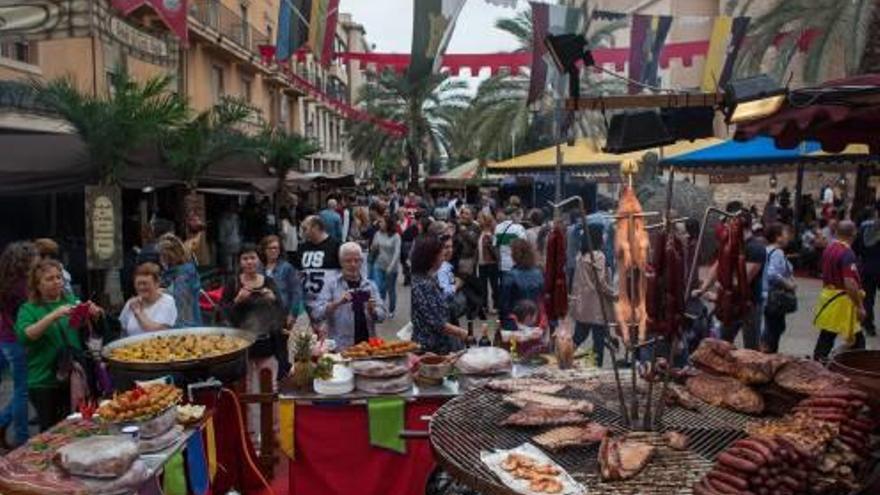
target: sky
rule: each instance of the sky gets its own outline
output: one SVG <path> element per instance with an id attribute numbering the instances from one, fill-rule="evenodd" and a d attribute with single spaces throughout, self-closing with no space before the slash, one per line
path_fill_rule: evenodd
<path id="1" fill-rule="evenodd" d="M 340 0 L 340 11 L 351 13 L 354 21 L 364 26 L 368 42 L 375 45 L 375 52 L 407 53 L 411 50 L 413 5 L 415 0 Z M 456 25 L 447 53 L 486 53 L 510 51 L 516 48 L 516 40 L 511 36 L 493 27 L 496 18 L 513 16 L 516 11 L 510 8 L 500 7 L 489 4 L 482 0 L 467 0 Z M 516 5 L 519 10 L 528 8 L 528 0 L 519 0 Z"/>

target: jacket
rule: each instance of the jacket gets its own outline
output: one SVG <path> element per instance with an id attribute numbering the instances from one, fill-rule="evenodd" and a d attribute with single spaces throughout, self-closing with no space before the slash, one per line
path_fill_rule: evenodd
<path id="1" fill-rule="evenodd" d="M 503 328 L 509 330 L 516 330 L 517 328 L 512 319 L 509 317 L 517 302 L 526 299 L 534 301 L 541 311 L 543 304 L 544 280 L 542 272 L 538 268 L 523 269 L 516 266 L 502 276 L 500 291 L 500 316 Z"/>
<path id="2" fill-rule="evenodd" d="M 569 299 L 569 314 L 575 321 L 583 323 L 606 324 L 606 319 L 611 322 L 615 317 L 613 303 L 615 296 L 615 292 L 608 279 L 608 272 L 603 251 L 595 250 L 593 254 L 595 265 L 591 264 L 589 253 L 579 254 L 576 259 L 576 266 L 572 284 L 572 292 Z M 592 272 L 594 265 L 599 279 L 599 287 L 597 291 Z M 598 303 L 600 296 L 605 306 L 605 313 L 603 318 L 602 309 Z"/>
<path id="3" fill-rule="evenodd" d="M 329 277 L 317 299 L 314 308 L 314 317 L 319 321 L 326 322 L 329 337 L 335 341 L 338 350 L 343 350 L 354 345 L 355 319 L 352 303 L 344 304 L 338 307 L 333 312 L 327 310 L 329 304 L 340 299 L 350 288 L 340 272 Z M 371 281 L 363 277 L 358 290 L 368 290 L 371 298 L 375 301 L 375 317 L 367 312 L 367 325 L 370 337 L 375 336 L 375 323 L 384 321 L 387 316 L 387 312 L 383 300 L 380 296 L 376 285 Z"/>
<path id="4" fill-rule="evenodd" d="M 564 318 L 568 309 L 568 299 L 564 266 L 566 258 L 566 237 L 561 227 L 556 227 L 551 230 L 547 241 L 544 285 L 547 289 L 545 301 L 548 319 L 555 320 Z"/>

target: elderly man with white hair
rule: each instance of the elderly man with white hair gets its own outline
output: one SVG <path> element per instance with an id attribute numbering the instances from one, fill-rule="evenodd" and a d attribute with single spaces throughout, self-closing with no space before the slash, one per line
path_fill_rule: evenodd
<path id="1" fill-rule="evenodd" d="M 375 284 L 366 278 L 362 269 L 364 261 L 364 255 L 359 243 L 347 242 L 339 248 L 339 257 L 342 268 L 340 273 L 329 278 L 323 288 L 316 302 L 314 316 L 319 320 L 325 322 L 327 335 L 336 342 L 337 350 L 342 350 L 375 336 L 375 324 L 384 320 L 388 314 Z"/>
<path id="2" fill-rule="evenodd" d="M 338 204 L 336 200 L 332 198 L 327 201 L 327 207 L 319 212 L 319 216 L 324 223 L 327 233 L 338 242 L 343 242 L 343 221 L 342 216 L 339 211 L 337 211 Z"/>

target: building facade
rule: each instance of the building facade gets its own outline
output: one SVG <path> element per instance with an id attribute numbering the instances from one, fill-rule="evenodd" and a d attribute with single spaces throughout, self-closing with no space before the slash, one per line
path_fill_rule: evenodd
<path id="1" fill-rule="evenodd" d="M 194 111 L 205 111 L 225 96 L 245 99 L 258 110 L 246 127 L 254 131 L 266 124 L 313 138 L 322 150 L 302 164 L 300 171 L 333 174 L 353 174 L 357 172 L 347 150 L 344 117 L 338 109 L 303 88 L 272 57 L 264 58 L 260 48 L 274 46 L 278 30 L 279 0 L 188 0 L 188 45 L 184 46 L 167 28 L 151 8 L 144 6 L 124 17 L 112 8 L 109 0 L 63 0 L 69 7 L 70 22 L 79 28 L 48 31 L 36 41 L 33 36 L 6 36 L 0 27 L 0 81 L 9 89 L 33 79 L 49 80 L 58 77 L 71 77 L 82 91 L 100 95 L 108 90 L 109 75 L 123 67 L 137 80 L 143 81 L 152 76 L 167 74 L 174 79 L 178 91 L 188 97 Z M 323 68 L 310 53 L 297 55 L 289 63 L 290 69 L 330 98 L 350 104 L 364 78 L 358 66 L 353 70 L 336 61 Z M 63 123 L 35 115 L 29 116 L 0 99 L 0 129 L 70 132 Z M 337 51 L 368 49 L 363 29 L 346 14 L 340 14 L 335 39 Z"/>

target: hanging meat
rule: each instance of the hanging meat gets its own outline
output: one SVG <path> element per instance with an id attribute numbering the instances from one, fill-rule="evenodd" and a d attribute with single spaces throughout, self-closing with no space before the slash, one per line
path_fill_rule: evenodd
<path id="1" fill-rule="evenodd" d="M 633 327 L 638 328 L 638 341 L 642 342 L 646 340 L 647 324 L 646 303 L 645 298 L 647 282 L 646 275 L 649 241 L 644 219 L 641 215 L 643 210 L 631 186 L 624 186 L 619 202 L 617 213 L 618 221 L 615 236 L 615 245 L 616 255 L 619 262 L 619 298 L 615 306 L 616 319 L 618 324 L 617 333 L 627 345 L 631 340 L 630 332 Z"/>
<path id="2" fill-rule="evenodd" d="M 685 276 L 685 247 L 680 237 L 664 230 L 654 237 L 651 252 L 651 262 L 648 267 L 647 278 L 646 308 L 648 329 L 654 334 L 669 336 L 680 333 L 682 326 L 682 317 L 685 305 L 684 292 Z"/>
<path id="3" fill-rule="evenodd" d="M 745 225 L 742 217 L 738 216 L 730 220 L 727 225 L 721 232 L 720 238 L 721 242 L 717 265 L 717 280 L 721 287 L 718 296 L 715 309 L 716 316 L 723 325 L 731 325 L 743 318 L 750 308 L 751 302 L 751 295 L 746 271 L 745 248 L 743 234 Z"/>

